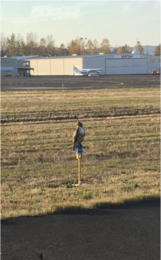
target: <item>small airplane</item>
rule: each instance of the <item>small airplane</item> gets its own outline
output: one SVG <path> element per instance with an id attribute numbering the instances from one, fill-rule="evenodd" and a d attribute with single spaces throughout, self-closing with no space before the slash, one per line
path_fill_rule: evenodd
<path id="1" fill-rule="evenodd" d="M 102 69 L 101 68 L 91 69 L 85 69 L 79 70 L 75 65 L 74 67 L 74 72 L 80 74 L 84 75 L 85 76 L 99 76 Z"/>

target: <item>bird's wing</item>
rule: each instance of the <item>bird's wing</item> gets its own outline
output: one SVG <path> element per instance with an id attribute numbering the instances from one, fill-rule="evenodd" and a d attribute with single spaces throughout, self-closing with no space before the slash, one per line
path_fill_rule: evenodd
<path id="1" fill-rule="evenodd" d="M 86 136 L 85 135 L 85 131 L 83 127 L 79 127 L 79 132 L 82 137 Z"/>
<path id="2" fill-rule="evenodd" d="M 73 139 L 72 137 L 73 143 L 75 143 L 78 137 L 78 128 L 76 128 L 76 129 L 73 133 Z"/>

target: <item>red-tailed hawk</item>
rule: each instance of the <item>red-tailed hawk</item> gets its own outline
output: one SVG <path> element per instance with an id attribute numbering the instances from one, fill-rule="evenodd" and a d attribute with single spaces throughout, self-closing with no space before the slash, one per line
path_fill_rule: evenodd
<path id="1" fill-rule="evenodd" d="M 85 135 L 85 131 L 83 127 L 83 124 L 79 121 L 77 125 L 76 129 L 73 133 L 73 151 L 80 145 L 83 140 Z"/>

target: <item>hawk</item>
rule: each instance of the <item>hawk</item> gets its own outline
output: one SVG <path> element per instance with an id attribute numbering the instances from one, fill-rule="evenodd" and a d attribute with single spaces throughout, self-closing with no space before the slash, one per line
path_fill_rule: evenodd
<path id="1" fill-rule="evenodd" d="M 76 129 L 73 133 L 73 152 L 80 144 L 81 146 L 81 142 L 83 141 L 85 135 L 85 131 L 83 127 L 83 125 L 79 120 L 76 127 Z"/>

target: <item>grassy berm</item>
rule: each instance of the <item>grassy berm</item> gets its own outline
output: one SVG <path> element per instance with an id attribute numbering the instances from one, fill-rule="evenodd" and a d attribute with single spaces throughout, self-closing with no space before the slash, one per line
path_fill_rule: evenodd
<path id="1" fill-rule="evenodd" d="M 64 91 L 1 92 L 1 213 L 2 219 L 13 217 L 58 213 L 86 208 L 89 209 L 147 200 L 159 199 L 160 195 L 160 97 L 159 88 L 134 88 L 123 89 L 90 90 Z M 84 151 L 82 159 L 82 185 L 77 187 L 72 185 L 78 183 L 78 162 L 72 148 L 72 134 L 75 129 L 78 119 L 83 123 L 86 134 L 83 144 Z"/>

